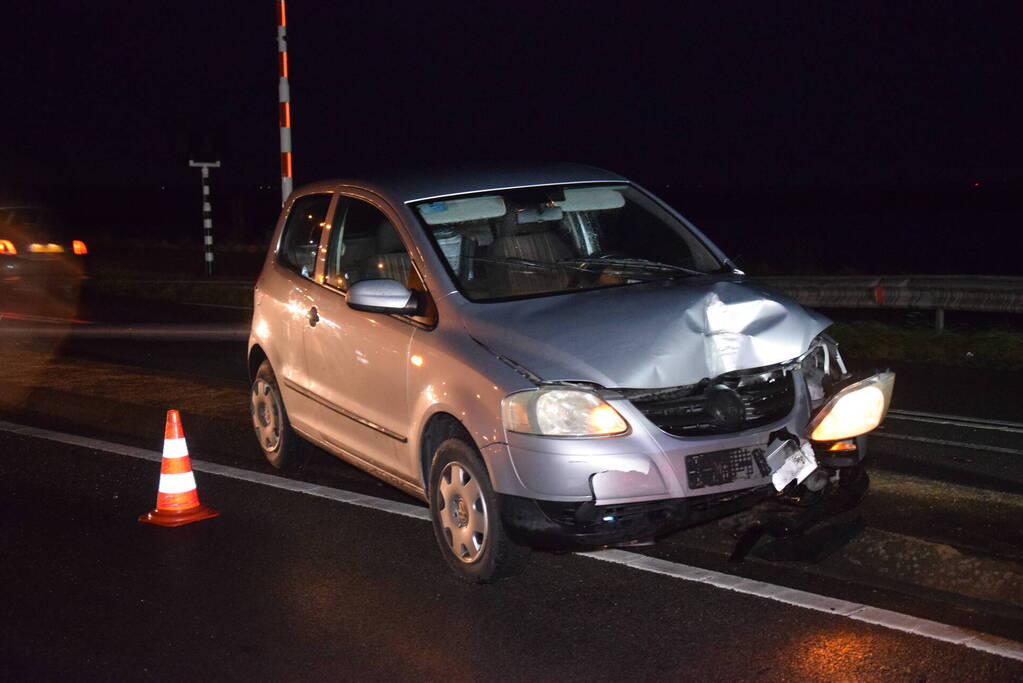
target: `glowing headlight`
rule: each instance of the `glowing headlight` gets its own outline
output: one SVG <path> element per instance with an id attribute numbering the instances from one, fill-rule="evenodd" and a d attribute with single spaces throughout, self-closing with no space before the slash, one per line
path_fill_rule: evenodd
<path id="1" fill-rule="evenodd" d="M 809 424 L 811 439 L 817 441 L 832 441 L 850 438 L 864 434 L 876 428 L 885 416 L 891 398 L 895 377 L 893 372 L 887 371 L 851 385 L 842 390 L 825 405 Z"/>
<path id="2" fill-rule="evenodd" d="M 513 393 L 502 400 L 502 415 L 505 426 L 509 431 L 547 436 L 607 436 L 621 434 L 628 430 L 628 424 L 615 409 L 596 394 L 582 389 L 566 388 L 544 388 Z"/>

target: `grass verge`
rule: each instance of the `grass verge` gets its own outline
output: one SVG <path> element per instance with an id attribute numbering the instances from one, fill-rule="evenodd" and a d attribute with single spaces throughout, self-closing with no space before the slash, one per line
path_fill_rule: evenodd
<path id="1" fill-rule="evenodd" d="M 1018 370 L 1023 369 L 1023 334 L 998 330 L 981 330 L 965 332 L 947 331 L 939 333 L 932 330 L 899 327 L 877 322 L 861 321 L 846 323 L 837 323 L 828 331 L 841 345 L 844 356 L 894 361 L 898 360 L 960 366 Z"/>

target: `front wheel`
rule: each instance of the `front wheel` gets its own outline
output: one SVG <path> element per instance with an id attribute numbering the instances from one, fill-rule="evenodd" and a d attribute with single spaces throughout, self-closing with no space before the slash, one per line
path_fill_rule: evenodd
<path id="1" fill-rule="evenodd" d="M 296 453 L 301 446 L 300 438 L 291 427 L 277 381 L 269 361 L 264 360 L 259 367 L 252 385 L 250 397 L 250 410 L 255 434 L 264 455 L 271 465 L 280 469 L 288 467 L 294 459 Z"/>
<path id="2" fill-rule="evenodd" d="M 496 495 L 493 490 L 485 467 L 475 448 L 458 438 L 451 438 L 441 443 L 436 449 L 430 471 L 430 510 L 435 534 L 442 553 L 448 563 L 462 579 L 474 583 L 487 583 L 520 573 L 527 563 L 530 550 L 511 541 L 503 528 Z"/>

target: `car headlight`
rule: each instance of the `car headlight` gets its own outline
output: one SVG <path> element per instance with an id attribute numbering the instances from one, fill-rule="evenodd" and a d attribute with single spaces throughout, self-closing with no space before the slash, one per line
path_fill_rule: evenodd
<path id="1" fill-rule="evenodd" d="M 505 426 L 510 431 L 545 436 L 578 437 L 623 435 L 628 429 L 628 424 L 615 409 L 595 393 L 577 388 L 545 388 L 517 392 L 506 396 L 502 401 L 502 416 Z"/>
<path id="2" fill-rule="evenodd" d="M 810 438 L 815 441 L 833 441 L 850 438 L 864 434 L 876 428 L 884 418 L 890 402 L 895 379 L 895 372 L 887 371 L 855 383 L 839 391 L 817 414 L 809 424 Z"/>

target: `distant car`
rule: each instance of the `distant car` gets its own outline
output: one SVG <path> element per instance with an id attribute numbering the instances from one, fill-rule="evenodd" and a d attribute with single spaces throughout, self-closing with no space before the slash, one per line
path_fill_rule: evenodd
<path id="1" fill-rule="evenodd" d="M 852 481 L 864 487 L 862 436 L 883 420 L 895 378 L 890 372 L 862 378 L 847 371 L 835 342 L 824 333 L 831 322 L 745 277 L 714 244 L 666 204 L 621 176 L 586 166 L 558 165 L 414 176 L 386 181 L 336 180 L 297 189 L 286 203 L 255 290 L 248 360 L 252 378 L 251 412 L 258 443 L 272 465 L 283 467 L 304 439 L 429 503 L 436 538 L 448 563 L 465 579 L 484 583 L 522 569 L 530 548 L 564 549 L 644 542 L 711 516 L 731 513 L 774 494 L 811 506 Z"/>
<path id="2" fill-rule="evenodd" d="M 28 206 L 0 206 L 0 287 L 38 292 L 65 294 L 73 291 L 87 274 L 88 245 L 59 221 L 52 212 L 44 208 Z"/>

